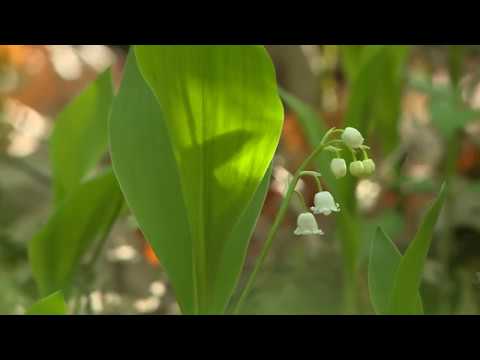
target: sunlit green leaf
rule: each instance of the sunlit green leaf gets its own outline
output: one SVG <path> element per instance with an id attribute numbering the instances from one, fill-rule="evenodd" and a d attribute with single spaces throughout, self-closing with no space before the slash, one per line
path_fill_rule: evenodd
<path id="1" fill-rule="evenodd" d="M 237 281 L 245 251 L 232 252 L 229 248 L 245 249 L 254 223 L 257 201 L 252 201 L 272 159 L 280 137 L 283 117 L 283 110 L 278 96 L 273 66 L 264 48 L 260 46 L 137 46 L 135 52 L 139 64 L 138 69 L 132 52 L 128 62 L 123 86 L 115 103 L 111 119 L 111 144 L 114 167 L 123 191 L 141 227 L 167 270 L 184 313 L 215 313 L 223 311 L 234 285 L 222 281 Z M 241 237 L 231 236 L 238 223 L 246 224 Z M 230 272 L 221 274 L 224 280 L 218 280 L 220 272 Z M 255 211 L 246 211 L 250 204 Z M 248 221 L 240 218 L 244 213 Z"/>
<path id="2" fill-rule="evenodd" d="M 394 314 L 414 314 L 418 313 L 417 302 L 417 293 L 420 287 L 425 261 L 429 250 L 433 235 L 433 231 L 444 202 L 446 195 L 446 188 L 444 184 L 436 200 L 426 214 L 418 231 L 405 254 L 402 258 L 395 278 L 394 288 L 392 292 L 390 307 L 390 312 Z"/>
<path id="3" fill-rule="evenodd" d="M 67 306 L 64 299 L 63 292 L 59 291 L 49 296 L 42 299 L 30 307 L 26 313 L 26 315 L 66 315 L 68 310 L 67 311 Z"/>
<path id="4" fill-rule="evenodd" d="M 66 107 L 56 119 L 54 131 L 52 135 L 50 147 L 50 154 L 53 173 L 55 197 L 58 204 L 67 194 L 78 186 L 83 179 L 99 161 L 102 155 L 106 153 L 108 141 L 108 117 L 113 97 L 112 83 L 110 72 L 108 71 L 98 77 L 94 83 L 90 85 Z"/>
<path id="5" fill-rule="evenodd" d="M 113 106 L 110 124 L 111 150 L 114 169 L 127 201 L 146 237 L 151 243 L 162 264 L 167 270 L 181 308 L 186 314 L 194 312 L 193 252 L 189 225 L 177 167 L 161 110 L 154 96 L 143 79 L 137 67 L 134 54 L 130 52 L 121 88 Z"/>
<path id="6" fill-rule="evenodd" d="M 68 293 L 72 278 L 83 256 L 95 240 L 103 239 L 109 231 L 123 204 L 123 198 L 113 173 L 111 170 L 98 176 L 84 183 L 70 194 L 56 210 L 42 230 L 32 239 L 29 245 L 29 256 L 33 274 L 39 288 L 41 296 L 45 296 L 59 290 L 63 290 Z"/>

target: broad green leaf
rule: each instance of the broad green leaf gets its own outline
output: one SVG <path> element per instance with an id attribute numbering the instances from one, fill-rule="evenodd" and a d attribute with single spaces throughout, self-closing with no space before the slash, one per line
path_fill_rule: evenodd
<path id="1" fill-rule="evenodd" d="M 110 72 L 108 71 L 103 74 L 92 84 L 85 89 L 79 96 L 74 99 L 58 117 L 55 122 L 55 126 L 50 145 L 50 154 L 53 173 L 55 197 L 58 204 L 69 192 L 76 188 L 107 151 L 108 143 L 108 117 L 113 97 L 112 83 Z"/>
<path id="2" fill-rule="evenodd" d="M 32 239 L 29 245 L 29 256 L 33 274 L 38 286 L 41 296 L 45 296 L 59 290 L 64 290 L 67 294 L 76 269 L 85 253 L 97 239 L 103 239 L 109 231 L 120 210 L 123 203 L 123 198 L 112 170 L 110 170 L 84 183 L 70 194 L 56 210 L 42 230 Z"/>
<path id="3" fill-rule="evenodd" d="M 391 298 L 390 308 L 390 312 L 394 314 L 417 314 L 417 294 L 420 288 L 424 265 L 430 246 L 433 234 L 434 227 L 436 223 L 443 205 L 446 195 L 446 186 L 442 185 L 441 191 L 431 207 L 426 214 L 418 231 L 415 237 L 401 260 L 395 279 L 394 287 Z"/>
<path id="4" fill-rule="evenodd" d="M 29 308 L 25 315 L 66 315 L 68 310 L 64 298 L 62 291 L 58 291 L 49 296 L 44 298 L 40 300 Z"/>
<path id="5" fill-rule="evenodd" d="M 371 244 L 369 265 L 368 270 L 368 281 L 370 297 L 373 307 L 376 313 L 382 315 L 387 315 L 389 310 L 389 305 L 392 294 L 398 268 L 402 257 L 399 251 L 388 235 L 379 227 L 377 229 L 375 237 Z M 416 313 L 423 313 L 421 298 L 417 290 L 416 301 Z"/>
<path id="6" fill-rule="evenodd" d="M 139 225 L 166 269 L 175 290 L 178 302 L 184 313 L 194 313 L 195 286 L 193 275 L 193 251 L 189 225 L 176 162 L 161 110 L 153 94 L 139 72 L 133 51 L 128 58 L 120 91 L 114 102 L 110 122 L 110 138 L 113 166 L 126 200 L 133 212 Z"/>
<path id="7" fill-rule="evenodd" d="M 178 300 L 184 313 L 218 313 L 224 310 L 235 283 L 225 284 L 224 281 L 237 281 L 245 251 L 233 252 L 228 248 L 246 249 L 254 222 L 257 202 L 252 200 L 266 174 L 279 140 L 283 117 L 283 110 L 278 96 L 273 66 L 264 48 L 260 46 L 137 46 L 135 50 L 139 72 L 133 54 L 129 59 L 124 82 L 111 116 L 111 144 L 114 167 L 123 191 L 139 223 L 166 269 L 175 288 Z M 238 224 L 246 224 L 242 236 L 232 235 Z M 221 271 L 224 280 L 218 280 Z"/>

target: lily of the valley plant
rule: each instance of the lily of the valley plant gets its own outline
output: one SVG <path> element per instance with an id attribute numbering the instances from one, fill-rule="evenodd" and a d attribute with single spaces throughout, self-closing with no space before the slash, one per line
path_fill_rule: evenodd
<path id="1" fill-rule="evenodd" d="M 289 185 L 285 196 L 276 218 L 265 243 L 260 256 L 236 307 L 236 314 L 240 311 L 242 305 L 252 288 L 257 274 L 264 262 L 280 225 L 284 217 L 293 194 L 297 194 L 301 201 L 305 211 L 298 215 L 297 224 L 294 234 L 298 236 L 319 235 L 325 235 L 319 227 L 315 215 L 329 216 L 342 210 L 330 192 L 324 190 L 320 179 L 322 173 L 306 170 L 312 161 L 324 151 L 332 152 L 335 156 L 330 163 L 330 170 L 337 179 L 347 176 L 347 161 L 341 157 L 341 151 L 348 151 L 352 154 L 353 160 L 348 167 L 352 176 L 360 178 L 372 175 L 375 171 L 375 163 L 368 155 L 369 146 L 364 145 L 364 136 L 355 128 L 348 127 L 344 129 L 337 129 L 333 128 L 326 133 L 321 142 L 317 147 L 298 169 Z M 307 176 L 315 178 L 318 190 L 313 200 L 313 206 L 308 207 L 303 196 L 296 189 L 297 184 L 300 179 Z M 358 160 L 360 155 L 363 160 Z"/>

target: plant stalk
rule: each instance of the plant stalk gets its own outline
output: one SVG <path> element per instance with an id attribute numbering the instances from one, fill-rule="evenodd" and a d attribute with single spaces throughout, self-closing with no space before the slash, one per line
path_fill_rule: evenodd
<path id="1" fill-rule="evenodd" d="M 251 291 L 259 271 L 266 259 L 270 250 L 274 239 L 278 231 L 280 226 L 284 219 L 287 212 L 290 201 L 295 191 L 296 186 L 302 174 L 313 159 L 319 155 L 324 150 L 327 145 L 327 141 L 329 137 L 339 130 L 332 129 L 326 133 L 320 144 L 302 164 L 298 169 L 289 185 L 287 192 L 282 202 L 279 210 L 265 242 L 264 242 L 262 250 L 253 270 L 248 279 L 247 283 L 240 296 L 240 298 L 234 309 L 233 314 L 238 315 L 247 297 Z"/>

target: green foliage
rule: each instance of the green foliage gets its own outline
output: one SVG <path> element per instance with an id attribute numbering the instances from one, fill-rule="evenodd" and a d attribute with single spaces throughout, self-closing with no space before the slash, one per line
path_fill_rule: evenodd
<path id="1" fill-rule="evenodd" d="M 433 124 L 437 127 L 441 134 L 447 141 L 451 140 L 454 136 L 470 122 L 480 117 L 480 112 L 472 109 L 463 101 L 461 90 L 458 88 L 447 86 L 442 86 L 436 87 L 430 82 L 416 79 L 411 81 L 411 87 L 430 96 L 429 108 Z"/>
<path id="2" fill-rule="evenodd" d="M 109 233 L 110 229 L 119 213 L 123 200 L 118 184 L 111 169 L 86 181 L 103 155 L 107 154 L 108 144 L 108 118 L 113 97 L 112 80 L 109 72 L 105 72 L 68 105 L 57 118 L 50 144 L 50 155 L 53 172 L 55 207 L 53 213 L 39 233 L 29 243 L 29 258 L 34 276 L 42 297 L 58 290 L 64 290 L 67 297 L 78 265 L 95 240 L 103 241 Z"/>
<path id="3" fill-rule="evenodd" d="M 364 134 L 369 134 L 374 131 L 381 136 L 382 145 L 386 152 L 393 150 L 398 142 L 398 123 L 401 111 L 401 99 L 404 82 L 403 72 L 408 58 L 409 46 L 385 45 L 369 45 L 361 48 L 356 47 L 352 49 L 348 46 L 342 46 L 342 52 L 344 59 L 344 66 L 350 86 L 345 125 L 354 127 Z"/>
<path id="4" fill-rule="evenodd" d="M 77 267 L 86 252 L 95 241 L 104 239 L 107 235 L 123 204 L 123 198 L 113 172 L 110 170 L 82 184 L 71 193 L 57 208 L 41 231 L 29 243 L 29 257 L 34 277 L 37 283 L 41 296 L 45 296 L 59 290 L 64 290 L 67 294 Z"/>
<path id="5" fill-rule="evenodd" d="M 388 236 L 380 228 L 377 232 L 371 247 L 369 269 L 369 287 L 371 300 L 375 310 L 379 314 L 419 314 L 423 313 L 419 291 L 425 260 L 428 254 L 433 234 L 433 231 L 444 202 L 446 193 L 444 184 L 437 198 L 426 214 L 415 237 L 403 257 Z"/>
<path id="6" fill-rule="evenodd" d="M 299 122 L 303 130 L 304 135 L 307 139 L 311 147 L 313 148 L 321 142 L 323 135 L 327 130 L 323 120 L 316 111 L 292 94 L 283 89 L 279 89 L 279 93 L 282 99 L 293 112 L 297 114 Z"/>
<path id="7" fill-rule="evenodd" d="M 370 296 L 373 307 L 377 314 L 389 314 L 390 299 L 394 286 L 397 272 L 401 262 L 402 256 L 398 249 L 383 229 L 379 227 L 373 240 L 371 246 L 369 269 L 368 278 Z M 422 307 L 421 298 L 417 291 L 417 306 L 414 312 L 419 313 L 423 312 Z"/>
<path id="8" fill-rule="evenodd" d="M 107 151 L 108 141 L 108 117 L 113 97 L 112 81 L 109 70 L 103 74 L 68 105 L 56 119 L 54 131 L 51 139 L 50 152 L 54 183 L 55 200 L 58 203 L 66 197 L 70 191 L 76 188 Z"/>
<path id="9" fill-rule="evenodd" d="M 463 46 L 457 45 L 450 45 L 448 49 L 448 58 L 449 72 L 453 83 L 455 87 L 459 84 L 463 71 L 463 67 L 465 55 L 467 49 Z"/>
<path id="10" fill-rule="evenodd" d="M 139 223 L 167 271 L 176 292 L 177 298 L 184 313 L 220 313 L 224 311 L 241 269 L 248 241 L 265 196 L 268 180 L 265 175 L 279 141 L 283 117 L 283 110 L 277 94 L 274 68 L 264 48 L 260 46 L 137 46 L 128 61 L 123 84 L 113 109 L 110 124 L 111 145 L 114 168 L 126 198 Z"/>
<path id="11" fill-rule="evenodd" d="M 341 47 L 341 58 L 342 66 L 347 78 L 351 81 L 354 79 L 357 74 L 361 64 L 363 51 L 364 49 L 362 45 L 346 45 Z"/>
<path id="12" fill-rule="evenodd" d="M 62 291 L 58 291 L 49 296 L 42 299 L 30 307 L 26 313 L 26 315 L 66 315 L 68 310 L 64 298 Z"/>
<path id="13" fill-rule="evenodd" d="M 362 240 L 360 252 L 360 263 L 362 263 L 365 259 L 368 264 L 372 242 L 374 242 L 378 228 L 381 227 L 386 234 L 390 234 L 391 238 L 395 238 L 401 234 L 405 225 L 404 219 L 401 213 L 392 209 L 386 209 L 375 216 L 362 219 L 361 226 L 362 235 L 361 236 Z"/>

